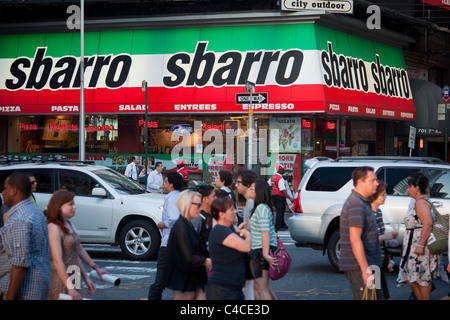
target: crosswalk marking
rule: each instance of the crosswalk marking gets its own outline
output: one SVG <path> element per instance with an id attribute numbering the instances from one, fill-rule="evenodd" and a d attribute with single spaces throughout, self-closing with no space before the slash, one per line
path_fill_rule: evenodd
<path id="1" fill-rule="evenodd" d="M 287 246 L 295 245 L 295 241 L 291 238 L 289 231 L 279 231 L 277 234 L 278 236 L 286 247 Z"/>

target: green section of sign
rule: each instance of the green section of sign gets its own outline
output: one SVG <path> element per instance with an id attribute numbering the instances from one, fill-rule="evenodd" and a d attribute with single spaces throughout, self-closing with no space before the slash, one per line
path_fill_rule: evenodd
<path id="1" fill-rule="evenodd" d="M 376 54 L 380 55 L 380 60 L 381 64 L 405 69 L 403 53 L 401 49 L 377 42 L 359 37 L 339 31 L 327 28 L 319 25 L 315 25 L 317 46 L 318 50 L 324 50 L 328 51 L 328 42 L 331 42 L 333 47 L 333 52 L 347 56 L 361 59 L 368 62 L 376 61 Z"/>
<path id="2" fill-rule="evenodd" d="M 128 53 L 133 55 L 156 54 L 173 54 L 179 52 L 194 53 L 197 42 L 208 41 L 207 51 L 222 52 L 233 50 L 242 52 L 264 50 L 288 50 L 294 48 L 305 50 L 328 50 L 327 42 L 332 42 L 334 52 L 368 61 L 375 61 L 375 53 L 379 53 L 382 64 L 401 68 L 405 67 L 401 49 L 362 38 L 315 24 L 281 24 L 273 25 L 226 26 L 220 27 L 131 30 L 116 30 L 85 33 L 85 56 Z M 37 47 L 48 47 L 46 55 L 56 57 L 68 55 L 80 56 L 80 34 L 76 32 L 60 33 L 11 35 L 0 35 L 0 58 L 33 57 Z"/>

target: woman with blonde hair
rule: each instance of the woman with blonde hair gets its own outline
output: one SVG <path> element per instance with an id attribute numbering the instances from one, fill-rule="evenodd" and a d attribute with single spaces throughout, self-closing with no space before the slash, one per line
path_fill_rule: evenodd
<path id="1" fill-rule="evenodd" d="M 167 268 L 165 273 L 166 283 L 166 287 L 174 291 L 173 300 L 206 300 L 205 288 L 207 280 L 207 275 L 206 271 L 211 269 L 211 259 L 207 257 L 206 249 L 202 243 L 201 238 L 192 225 L 191 220 L 199 216 L 202 204 L 200 193 L 189 190 L 185 190 L 178 196 L 177 205 L 181 213 L 180 217 L 175 223 L 173 227 L 168 241 L 167 250 Z"/>
<path id="2" fill-rule="evenodd" d="M 73 283 L 69 277 L 70 272 L 79 272 L 85 281 L 90 293 L 94 293 L 96 289 L 95 285 L 90 279 L 86 272 L 81 260 L 83 261 L 98 273 L 100 277 L 108 272 L 98 267 L 81 245 L 80 240 L 75 228 L 70 220 L 75 214 L 76 207 L 74 200 L 74 194 L 66 189 L 55 191 L 48 204 L 47 208 L 44 212 L 47 218 L 50 248 L 51 254 L 51 272 L 50 287 L 48 299 L 53 300 L 59 299 L 59 293 L 69 294 L 73 300 L 78 300 L 86 297 L 86 293 L 81 285 L 81 281 Z"/>

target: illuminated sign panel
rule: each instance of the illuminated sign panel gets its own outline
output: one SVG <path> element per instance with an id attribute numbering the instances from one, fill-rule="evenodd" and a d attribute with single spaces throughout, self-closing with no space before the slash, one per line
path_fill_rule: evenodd
<path id="1" fill-rule="evenodd" d="M 255 113 L 283 114 L 325 112 L 355 114 L 372 117 L 415 120 L 415 110 L 402 49 L 351 35 L 313 23 L 292 24 L 180 28 L 86 32 L 86 47 L 93 48 L 86 56 L 85 89 L 85 114 L 144 114 L 146 110 L 145 96 L 142 92 L 142 79 L 148 79 L 148 112 L 152 114 L 217 114 L 248 113 L 250 101 L 236 101 L 237 95 L 243 93 L 247 79 L 254 75 L 255 89 L 252 108 Z M 79 114 L 79 47 L 72 33 L 21 35 L 0 35 L 0 81 L 0 114 L 46 114 L 50 115 Z M 282 36 L 261 37 L 262 34 Z M 339 1 L 330 1 L 336 5 Z"/>

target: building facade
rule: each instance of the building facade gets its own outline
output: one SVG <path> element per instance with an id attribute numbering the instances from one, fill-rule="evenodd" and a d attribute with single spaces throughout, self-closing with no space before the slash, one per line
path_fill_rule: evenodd
<path id="1" fill-rule="evenodd" d="M 360 21 L 335 15 L 271 12 L 264 13 L 222 14 L 205 16 L 159 17 L 129 20 L 123 19 L 89 25 L 85 37 L 85 59 L 84 98 L 86 159 L 123 171 L 131 154 L 145 155 L 163 162 L 167 170 L 175 170 L 174 157 L 186 159 L 192 179 L 210 183 L 222 166 L 235 170 L 248 161 L 248 114 L 253 110 L 253 164 L 264 173 L 271 174 L 275 162 L 281 162 L 294 171 L 294 187 L 300 181 L 302 161 L 310 157 L 323 156 L 332 158 L 349 155 L 408 155 L 408 133 L 405 128 L 416 121 L 414 94 L 403 51 L 414 40 L 388 30 L 368 30 Z M 0 104 L 1 144 L 3 153 L 27 155 L 64 154 L 70 158 L 78 158 L 80 121 L 80 33 L 62 29 L 50 32 L 48 26 L 44 25 L 26 33 L 0 34 Z M 255 83 L 255 92 L 250 97 L 246 90 L 246 81 Z M 142 87 L 142 81 L 147 81 L 147 100 Z"/>

